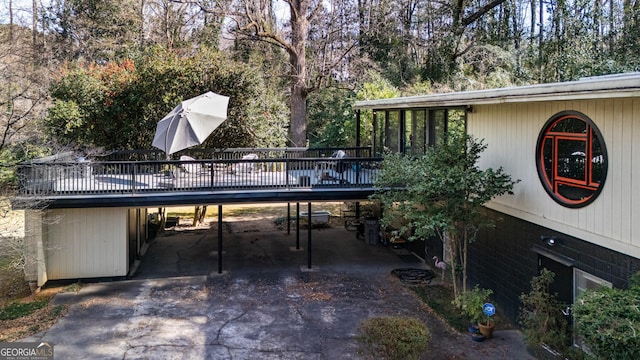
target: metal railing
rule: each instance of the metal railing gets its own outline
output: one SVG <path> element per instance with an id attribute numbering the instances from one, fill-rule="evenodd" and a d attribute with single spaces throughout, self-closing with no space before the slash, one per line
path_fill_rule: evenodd
<path id="1" fill-rule="evenodd" d="M 187 156 L 198 159 L 229 160 L 235 160 L 242 159 L 243 155 L 256 154 L 261 158 L 271 158 L 275 159 L 292 158 L 310 158 L 331 157 L 336 151 L 341 150 L 345 152 L 348 157 L 354 157 L 359 158 L 372 157 L 372 152 L 371 147 L 345 147 L 337 148 L 333 147 L 321 148 L 288 148 L 238 148 L 216 149 L 195 149 L 191 148 L 180 151 L 173 154 L 167 160 L 167 156 L 162 150 L 125 150 L 111 151 L 104 154 L 94 155 L 93 158 L 98 161 L 145 161 L 156 160 L 160 161 L 169 160 L 176 160 L 183 156 Z"/>
<path id="2" fill-rule="evenodd" d="M 364 188 L 373 186 L 382 158 L 360 157 L 352 156 L 340 159 L 329 157 L 334 149 L 230 149 L 206 159 L 170 160 L 104 161 L 104 156 L 74 161 L 35 161 L 19 165 L 17 171 L 19 182 L 19 194 L 26 196 L 51 196 L 105 194 L 134 194 L 167 192 L 286 189 L 321 187 Z M 146 158 L 165 155 L 154 155 L 153 151 L 140 152 L 122 152 L 107 156 Z M 362 154 L 368 151 L 355 148 L 343 150 L 348 154 Z M 258 158 L 242 159 L 246 154 L 256 154 Z M 303 155 L 321 155 L 317 157 L 307 157 Z M 197 151 L 189 154 L 198 156 Z"/>

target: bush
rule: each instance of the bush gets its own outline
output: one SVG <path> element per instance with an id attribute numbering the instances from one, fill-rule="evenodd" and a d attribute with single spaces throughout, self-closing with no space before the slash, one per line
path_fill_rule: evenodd
<path id="1" fill-rule="evenodd" d="M 358 339 L 364 347 L 364 351 L 368 353 L 377 359 L 396 359 L 400 360 L 419 359 L 421 355 L 428 349 L 431 336 L 429 331 L 425 324 L 417 318 L 409 317 L 392 316 L 390 317 L 378 317 L 369 319 L 365 321 L 360 325 L 359 330 L 362 334 Z"/>
<path id="2" fill-rule="evenodd" d="M 640 303 L 640 285 L 638 281 L 640 274 L 635 274 L 630 281 L 630 286 L 628 290 L 605 288 L 605 287 L 595 290 L 587 290 L 579 297 L 573 307 L 573 312 L 578 335 L 582 337 L 589 351 L 598 358 L 621 359 L 640 359 L 640 311 L 638 307 Z"/>
<path id="3" fill-rule="evenodd" d="M 527 294 L 522 294 L 520 297 L 522 304 L 519 317 L 519 322 L 523 329 L 524 339 L 528 346 L 534 348 L 538 348 L 544 345 L 551 346 L 554 350 L 564 352 L 570 342 L 570 336 L 568 322 L 561 310 L 565 308 L 566 304 L 562 304 L 557 300 L 556 295 L 549 292 L 549 288 L 556 274 L 544 268 L 539 275 L 531 279 L 531 291 Z"/>
<path id="4" fill-rule="evenodd" d="M 482 289 L 476 284 L 474 288 L 471 290 L 466 291 L 456 296 L 452 302 L 460 311 L 462 315 L 467 317 L 470 321 L 476 324 L 481 323 L 484 319 L 487 326 L 491 319 L 485 315 L 483 311 L 484 304 L 488 302 L 490 297 L 494 292 L 490 289 Z"/>

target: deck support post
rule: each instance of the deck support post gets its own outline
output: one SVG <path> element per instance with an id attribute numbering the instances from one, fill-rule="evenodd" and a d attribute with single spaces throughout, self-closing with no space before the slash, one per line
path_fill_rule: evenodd
<path id="1" fill-rule="evenodd" d="M 223 250 L 222 245 L 222 225 L 223 227 L 222 220 L 222 205 L 218 205 L 218 250 L 217 248 L 218 256 L 218 274 L 222 274 L 222 254 Z"/>
<path id="2" fill-rule="evenodd" d="M 308 269 L 312 269 L 312 215 L 311 202 L 308 202 L 308 214 L 307 212 L 308 217 L 307 221 L 308 227 L 308 242 L 307 246 L 308 264 Z"/>
<path id="3" fill-rule="evenodd" d="M 296 203 L 296 250 L 300 250 L 300 217 L 300 203 Z"/>
<path id="4" fill-rule="evenodd" d="M 289 203 L 287 203 L 287 235 L 290 235 L 291 225 L 291 204 Z"/>

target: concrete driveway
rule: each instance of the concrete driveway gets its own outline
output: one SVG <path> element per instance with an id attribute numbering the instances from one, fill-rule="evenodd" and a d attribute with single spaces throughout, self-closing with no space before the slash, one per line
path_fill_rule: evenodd
<path id="1" fill-rule="evenodd" d="M 46 341 L 54 343 L 55 359 L 364 359 L 358 350 L 358 324 L 369 317 L 385 315 L 412 315 L 425 321 L 433 334 L 431 349 L 425 358 L 440 359 L 530 359 L 517 331 L 498 331 L 492 340 L 477 344 L 464 335 L 451 330 L 414 296 L 410 290 L 389 273 L 392 269 L 403 267 L 427 267 L 419 259 L 380 245 L 368 245 L 340 227 L 313 230 L 313 270 L 307 270 L 307 252 L 295 250 L 295 232 L 287 236 L 287 231 L 248 224 L 225 224 L 223 274 L 217 274 L 216 227 L 162 235 L 152 242 L 135 277 L 131 280 L 88 284 L 78 293 L 59 294 L 53 302 L 70 304 L 69 313 L 47 331 L 24 341 Z M 302 232 L 301 245 L 306 248 L 306 232 Z"/>

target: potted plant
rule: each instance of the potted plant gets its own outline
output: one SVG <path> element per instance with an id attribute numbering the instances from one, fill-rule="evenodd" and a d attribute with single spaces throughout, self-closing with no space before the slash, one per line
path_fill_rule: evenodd
<path id="1" fill-rule="evenodd" d="M 464 292 L 455 297 L 452 302 L 460 311 L 462 315 L 469 318 L 471 324 L 477 324 L 480 331 L 486 338 L 491 339 L 494 323 L 490 316 L 485 315 L 484 308 L 493 292 L 491 289 L 483 289 L 477 285 L 472 289 Z"/>

